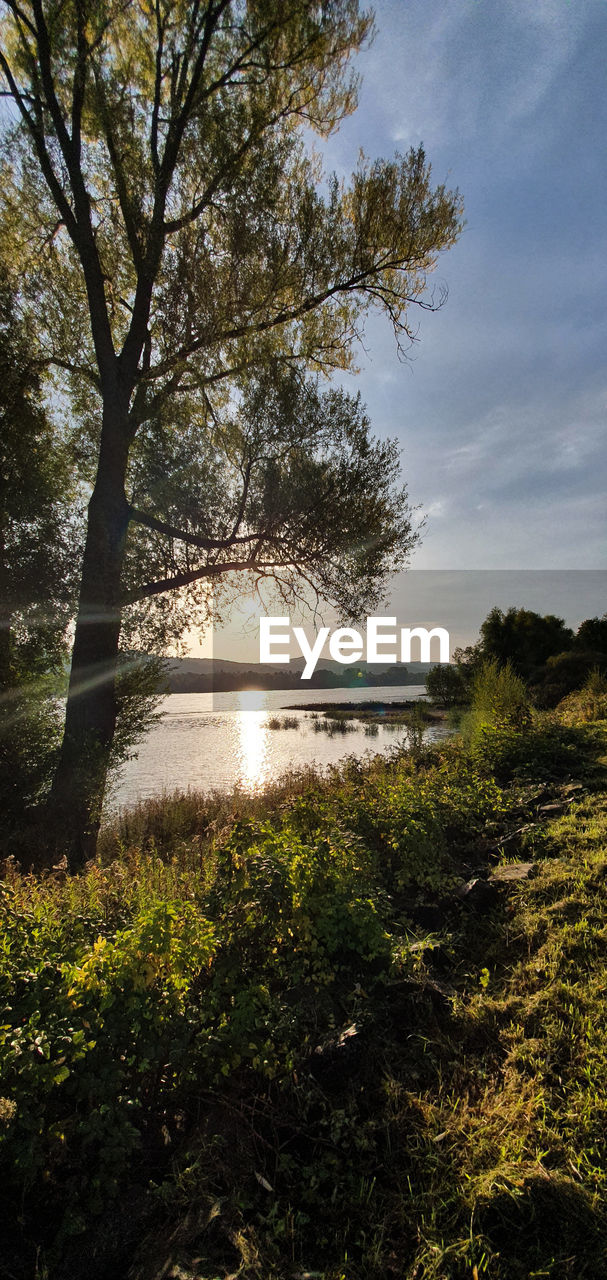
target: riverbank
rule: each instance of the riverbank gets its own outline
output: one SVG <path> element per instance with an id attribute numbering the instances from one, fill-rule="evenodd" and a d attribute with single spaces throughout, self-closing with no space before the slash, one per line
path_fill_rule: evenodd
<path id="1" fill-rule="evenodd" d="M 4 1047 L 5 1266 L 13 1276 L 96 1277 L 291 1280 L 305 1275 L 332 1280 L 455 1280 L 487 1274 L 493 1280 L 606 1276 L 607 1052 L 603 1028 L 607 964 L 607 725 L 570 728 L 542 720 L 530 731 L 488 734 L 473 753 L 456 742 L 364 763 L 351 761 L 325 779 L 296 775 L 265 797 L 187 797 L 147 805 L 106 832 L 102 861 L 75 883 L 56 877 L 39 884 L 9 871 L 3 898 L 6 929 Z"/>

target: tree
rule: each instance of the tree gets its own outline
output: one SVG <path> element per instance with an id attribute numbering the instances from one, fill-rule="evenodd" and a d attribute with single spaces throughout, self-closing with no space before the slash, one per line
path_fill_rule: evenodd
<path id="1" fill-rule="evenodd" d="M 607 613 L 600 618 L 596 617 L 584 620 L 580 625 L 575 637 L 574 646 L 577 650 L 588 651 L 594 651 L 607 656 Z"/>
<path id="2" fill-rule="evenodd" d="M 545 708 L 554 707 L 567 695 L 582 688 L 595 669 L 600 673 L 607 670 L 607 616 L 586 619 L 582 622 L 566 650 L 549 656 L 544 666 L 534 673 L 531 690 L 537 705 Z"/>
<path id="3" fill-rule="evenodd" d="M 525 679 L 545 664 L 548 658 L 570 648 L 573 641 L 573 633 L 565 624 L 564 620 L 553 615 L 543 616 L 527 609 L 511 607 L 505 613 L 496 606 L 488 615 L 480 628 L 480 644 L 483 658 L 490 661 L 494 659 L 502 665 L 509 663 L 518 674 Z"/>
<path id="4" fill-rule="evenodd" d="M 67 632 L 75 614 L 78 578 L 74 545 L 82 542 L 82 495 L 77 480 L 74 454 L 58 419 L 44 404 L 45 371 L 35 333 L 23 313 L 15 272 L 0 261 L 0 802 L 2 814 L 1 847 L 30 861 L 40 861 L 38 848 L 31 849 L 26 820 L 48 793 L 61 743 L 60 698 L 66 693 Z M 129 753 L 153 713 L 161 671 L 157 661 L 123 653 L 117 673 L 117 728 L 111 755 L 112 764 L 118 765 Z"/>
<path id="5" fill-rule="evenodd" d="M 75 604 L 76 575 L 70 551 L 70 534 L 77 537 L 74 504 L 74 470 L 71 455 L 57 427 L 41 403 L 41 377 L 35 337 L 20 314 L 16 288 L 5 265 L 0 263 L 0 796 L 3 839 L 21 827 L 24 808 L 39 801 L 49 783 L 60 743 L 60 721 L 55 697 L 64 681 L 64 665 L 67 654 L 66 629 Z"/>
<path id="6" fill-rule="evenodd" d="M 575 647 L 574 649 L 549 657 L 545 665 L 537 671 L 529 688 L 536 706 L 545 709 L 555 707 L 567 695 L 583 686 L 594 670 L 607 671 L 607 654 Z"/>
<path id="7" fill-rule="evenodd" d="M 166 606 L 166 593 L 199 582 L 217 584 L 235 573 L 276 576 L 287 591 L 307 578 L 314 589 L 353 609 L 409 551 L 412 525 L 378 479 L 383 447 L 371 442 L 357 402 L 336 392 L 321 398 L 313 380 L 319 373 L 352 367 L 353 346 L 369 306 L 388 313 L 399 342 L 413 337 L 408 308 L 439 305 L 425 287 L 438 253 L 453 244 L 462 225 L 459 195 L 434 187 L 422 148 L 391 161 L 361 162 L 349 185 L 321 178 L 317 159 L 305 152 L 302 125 L 327 135 L 355 105 L 356 83 L 347 70 L 348 56 L 369 36 L 371 21 L 352 0 L 6 0 L 0 68 L 12 108 L 10 169 L 4 175 L 6 234 L 30 246 L 30 292 L 35 297 L 49 360 L 66 374 L 66 389 L 92 462 L 90 496 L 63 745 L 51 800 L 75 870 L 94 847 L 116 717 L 116 667 L 124 606 L 138 607 L 133 627 L 171 626 L 183 613 Z M 344 496 L 361 509 L 361 523 L 338 512 Z M 321 427 L 323 413 L 330 412 L 338 438 Z M 150 551 L 153 570 L 161 576 L 141 572 Z M 144 602 L 161 601 L 155 616 Z"/>
<path id="8" fill-rule="evenodd" d="M 531 713 L 528 693 L 524 681 L 517 674 L 509 662 L 502 663 L 496 658 L 487 658 L 476 671 L 472 684 L 470 706 L 462 722 L 462 733 L 465 741 L 474 746 L 481 745 L 488 728 L 525 730 L 531 722 Z"/>
<path id="9" fill-rule="evenodd" d="M 74 606 L 76 579 L 69 547 L 76 531 L 74 466 L 68 448 L 42 402 L 41 378 L 35 339 L 19 312 L 16 291 L 4 264 L 0 264 L 0 690 L 4 691 L 47 672 L 60 670 L 66 656 L 65 631 Z"/>
<path id="10" fill-rule="evenodd" d="M 450 706 L 466 701 L 467 688 L 466 681 L 459 667 L 453 664 L 441 664 L 431 668 L 426 677 L 426 691 L 432 700 Z"/>

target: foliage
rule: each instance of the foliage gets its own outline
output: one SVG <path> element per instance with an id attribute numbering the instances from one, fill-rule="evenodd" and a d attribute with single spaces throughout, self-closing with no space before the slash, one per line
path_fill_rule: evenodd
<path id="1" fill-rule="evenodd" d="M 48 792 L 56 762 L 61 736 L 62 719 L 56 680 L 52 677 L 26 682 L 5 691 L 0 708 L 0 805 L 3 817 L 1 847 L 5 853 L 23 826 L 25 812 L 35 808 Z"/>
<path id="2" fill-rule="evenodd" d="M 537 671 L 530 684 L 530 693 L 536 706 L 547 709 L 556 707 L 566 695 L 580 689 L 585 684 L 594 668 L 607 670 L 607 654 L 578 647 L 576 638 L 576 647 L 570 651 L 551 656 L 543 668 Z"/>
<path id="3" fill-rule="evenodd" d="M 77 881 L 21 879 L 13 873 L 5 887 L 3 1090 L 17 1105 L 5 1139 L 6 1158 L 14 1162 L 14 1192 L 33 1206 L 47 1178 L 41 1226 L 43 1236 L 60 1204 L 69 1202 L 55 1246 L 113 1199 L 170 1112 L 184 1104 L 190 1089 L 213 1088 L 245 1065 L 269 1079 L 291 1071 L 357 984 L 370 985 L 390 968 L 395 924 L 390 894 L 430 889 L 451 883 L 459 848 L 501 816 L 508 807 L 498 788 L 474 775 L 456 753 L 419 773 L 405 757 L 362 767 L 353 763 L 324 782 L 309 779 L 271 819 L 254 816 L 235 821 L 217 841 L 209 831 L 196 859 L 160 861 L 156 853 L 127 852 L 104 869 L 96 866 Z"/>
<path id="4" fill-rule="evenodd" d="M 426 677 L 426 690 L 432 701 L 449 707 L 465 702 L 467 692 L 466 681 L 460 666 L 442 664 L 431 668 Z"/>
<path id="5" fill-rule="evenodd" d="M 67 626 L 74 609 L 76 578 L 73 545 L 80 537 L 73 458 L 55 418 L 43 403 L 43 368 L 39 343 L 23 312 L 18 287 L 3 261 L 0 268 L 0 797 L 3 817 L 2 843 L 22 825 L 24 811 L 38 803 L 47 792 L 57 760 L 61 725 L 58 697 L 63 691 L 64 665 L 67 654 Z"/>
<path id="6" fill-rule="evenodd" d="M 577 724 L 600 720 L 607 718 L 607 676 L 596 667 L 590 673 L 585 683 L 579 690 L 568 695 L 559 705 L 559 715 L 566 724 Z"/>
<path id="7" fill-rule="evenodd" d="M 3 261 L 0 268 L 0 682 L 3 689 L 60 671 L 66 654 L 66 628 L 73 610 L 76 585 L 73 547 L 79 536 L 75 499 L 74 460 L 51 413 L 45 409 L 40 345 L 30 322 L 24 317 L 17 287 Z"/>
<path id="8" fill-rule="evenodd" d="M 475 676 L 472 684 L 470 709 L 462 721 L 462 731 L 465 741 L 472 745 L 478 742 L 485 729 L 490 727 L 520 730 L 528 726 L 531 714 L 528 694 L 524 683 L 509 664 L 502 666 L 497 659 L 490 659 L 482 664 Z"/>
<path id="9" fill-rule="evenodd" d="M 575 639 L 575 646 L 583 651 L 595 651 L 607 656 L 607 613 L 600 618 L 596 617 L 584 620 L 579 627 Z"/>
<path id="10" fill-rule="evenodd" d="M 505 835 L 513 840 L 537 793 L 529 779 L 545 784 L 548 743 L 556 758 L 564 740 L 557 724 L 510 731 L 511 775 L 521 741 L 537 760 L 524 785 L 506 789 L 459 743 L 363 763 L 354 760 L 320 778 L 308 772 L 264 799 L 183 797 L 149 806 L 130 828 L 127 814 L 116 827 L 113 859 L 77 877 L 25 878 L 8 865 L 1 897 L 4 930 L 1 957 L 0 1087 L 7 1266 L 24 1280 L 42 1265 L 50 1275 L 101 1276 L 130 1269 L 144 1280 L 158 1271 L 169 1234 L 187 1275 L 189 1257 L 199 1256 L 198 1273 L 209 1280 L 222 1271 L 212 1240 L 225 1239 L 224 1265 L 282 1279 L 297 1265 L 353 1280 L 390 1274 L 390 1255 L 396 1248 L 400 1267 L 454 1254 L 476 1262 L 489 1249 L 498 1277 L 520 1273 L 499 1262 L 500 1185 L 522 1185 L 533 1169 L 533 1144 L 544 1125 L 558 1129 L 556 1169 L 573 1156 L 588 1187 L 601 1185 L 599 1134 L 564 1026 L 581 1036 L 583 1009 L 557 1031 L 564 1007 L 558 992 L 530 1005 L 533 1035 L 517 1032 L 522 985 L 538 983 L 536 957 L 588 945 L 564 908 L 549 921 L 540 909 L 543 891 L 558 899 L 560 879 L 548 869 L 534 884 L 538 937 L 529 962 L 525 934 L 509 928 L 505 962 L 499 912 L 484 920 L 460 904 L 454 889 Z M 548 1088 L 548 1065 L 533 1044 L 548 1036 L 580 1100 L 575 1126 L 553 1092 L 550 1122 L 529 1104 L 529 1063 Z M 432 977 L 435 937 L 411 948 L 419 912 L 441 901 L 444 926 L 440 950 L 458 994 L 450 1003 Z M 588 821 L 576 830 L 583 851 L 579 875 L 598 875 L 600 841 Z M 587 730 L 570 730 L 569 771 L 584 768 Z M 544 1257 L 540 1229 L 520 1243 L 520 1257 Z M 595 1165 L 582 1163 L 583 1142 L 593 1134 Z M 515 991 L 506 994 L 519 948 L 523 959 Z M 145 1248 L 140 1239 L 153 1214 L 162 1218 Z M 591 1085 L 596 1091 L 601 1067 L 595 1037 Z M 450 1151 L 467 1171 L 454 1179 Z M 465 1234 L 473 1202 L 479 1227 Z M 204 1206 L 194 1230 L 190 1202 Z M 220 1201 L 219 1237 L 209 1231 Z M 452 1135 L 448 1149 L 435 1140 L 446 1129 Z M 136 833 L 146 849 L 123 844 Z M 415 1229 L 434 1204 L 422 1235 Z M 497 1085 L 506 1060 L 507 1085 Z"/>
<path id="11" fill-rule="evenodd" d="M 2 1139 L 7 1265 L 24 1280 L 42 1265 L 51 1275 L 100 1276 L 125 1270 L 146 1280 L 164 1263 L 167 1238 L 186 1275 L 191 1257 L 206 1280 L 242 1264 L 252 1275 L 285 1277 L 294 1266 L 352 1280 L 389 1275 L 394 1249 L 401 1268 L 424 1264 L 430 1276 L 455 1275 L 450 1257 L 477 1264 L 485 1249 L 498 1278 L 527 1275 L 517 1258 L 546 1260 L 539 1224 L 501 1258 L 502 1187 L 530 1187 L 536 1141 L 544 1151 L 550 1126 L 556 1173 L 572 1158 L 588 1188 L 602 1185 L 600 1121 L 593 1117 L 602 1062 L 597 1038 L 587 1040 L 591 1079 L 578 1064 L 568 1029 L 579 1044 L 591 992 L 578 992 L 571 1018 L 553 981 L 542 998 L 537 966 L 538 947 L 547 973 L 562 951 L 583 961 L 594 936 L 576 927 L 567 908 L 547 918 L 541 904 L 571 890 L 571 873 L 540 869 L 527 919 L 538 938 L 528 961 L 525 925 L 502 932 L 500 912 L 484 920 L 460 904 L 454 890 L 471 862 L 517 829 L 533 802 L 534 788 L 501 787 L 458 742 L 411 756 L 350 762 L 321 779 L 308 772 L 266 800 L 241 798 L 241 814 L 199 796 L 150 805 L 146 850 L 125 846 L 114 860 L 75 879 L 55 875 L 37 881 L 8 867 L 1 897 L 4 928 L 1 962 Z M 453 1000 L 441 994 L 433 973 L 436 937 L 411 947 L 418 910 L 442 901 L 441 965 L 449 964 Z M 588 819 L 565 829 L 580 842 L 579 884 L 599 875 L 600 842 Z M 575 1122 L 551 1086 L 547 1056 L 533 1046 L 545 1036 L 576 1093 Z M 545 779 L 542 740 L 558 751 L 560 729 L 548 724 L 511 735 L 537 748 L 535 779 Z M 587 741 L 579 729 L 569 731 L 576 749 L 568 764 L 581 768 Z M 526 983 L 534 993 L 522 1034 L 520 1000 Z M 593 1210 L 579 1203 L 589 1241 L 593 1238 Z M 151 1214 L 161 1219 L 145 1247 L 140 1239 Z M 587 1246 L 571 1235 L 568 1244 L 579 1264 Z M 537 1106 L 531 1102 L 534 1075 L 543 1078 Z M 594 1162 L 583 1164 L 584 1142 L 594 1144 Z M 467 1233 L 472 1204 L 478 1225 Z M 464 1168 L 454 1177 L 451 1156 Z"/>
<path id="12" fill-rule="evenodd" d="M 546 780 L 561 779 L 571 776 L 581 762 L 579 742 L 560 724 L 554 724 L 551 720 L 538 717 L 534 723 L 532 732 L 503 723 L 482 725 L 469 750 L 475 766 L 482 773 L 487 773 L 503 784 L 513 780 L 536 777 L 540 772 Z"/>
<path id="13" fill-rule="evenodd" d="M 484 660 L 494 660 L 503 665 L 509 663 L 517 674 L 526 679 L 550 657 L 572 647 L 573 633 L 565 624 L 563 620 L 553 615 L 542 616 L 530 610 L 512 607 L 504 612 L 497 607 L 491 610 L 480 629 L 480 644 Z"/>
<path id="14" fill-rule="evenodd" d="M 488 660 L 494 660 L 503 665 L 509 661 L 513 668 L 528 684 L 534 705 L 546 709 L 553 708 L 569 693 L 581 687 L 594 667 L 607 668 L 607 624 L 604 618 L 590 618 L 581 623 L 576 634 L 562 620 L 552 615 L 543 616 L 525 609 L 512 607 L 505 612 L 495 607 L 488 615 L 481 627 L 480 639 L 477 645 L 455 655 L 462 675 L 473 678 L 480 665 Z"/>
<path id="15" fill-rule="evenodd" d="M 116 687 L 117 713 L 117 722 L 110 761 L 113 770 L 131 756 L 138 741 L 160 714 L 157 710 L 158 704 L 163 695 L 165 680 L 165 663 L 162 658 L 138 653 L 122 653 L 119 659 Z"/>
<path id="16" fill-rule="evenodd" d="M 192 620 L 207 621 L 210 597 L 199 585 L 207 578 L 213 585 L 213 616 L 216 624 L 238 594 L 255 589 L 266 599 L 295 600 L 308 590 L 310 600 L 332 599 L 344 618 L 355 618 L 378 604 L 390 575 L 401 565 L 417 541 L 406 490 L 400 481 L 400 452 L 397 442 L 376 440 L 360 397 L 338 389 L 322 392 L 316 380 L 272 357 L 265 365 L 234 378 L 230 405 L 209 408 L 208 390 L 200 407 L 188 403 L 188 424 L 176 423 L 173 400 L 162 417 L 143 424 L 134 444 L 127 483 L 134 497 L 123 574 L 129 588 L 122 632 L 156 647 L 179 639 Z M 167 533 L 170 538 L 170 574 L 167 567 Z M 165 596 L 172 587 L 182 587 L 178 596 Z M 156 579 L 166 586 L 147 589 Z M 221 412 L 221 432 L 213 423 Z"/>

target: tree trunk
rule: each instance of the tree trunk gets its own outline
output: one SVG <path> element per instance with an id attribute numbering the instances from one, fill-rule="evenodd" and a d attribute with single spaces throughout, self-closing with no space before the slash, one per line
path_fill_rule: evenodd
<path id="1" fill-rule="evenodd" d="M 110 754 L 116 725 L 116 704 L 115 685 L 121 621 L 120 601 L 122 568 L 128 520 L 125 484 L 129 448 L 125 406 L 115 394 L 104 408 L 98 471 L 88 510 L 88 522 L 66 710 L 64 735 L 58 765 L 49 799 L 50 838 L 57 855 L 66 854 L 69 872 L 79 871 L 95 853 Z"/>

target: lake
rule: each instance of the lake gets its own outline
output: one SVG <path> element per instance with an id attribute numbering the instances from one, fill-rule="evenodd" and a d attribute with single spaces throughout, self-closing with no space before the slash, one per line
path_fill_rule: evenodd
<path id="1" fill-rule="evenodd" d="M 108 799 L 107 808 L 125 808 L 143 798 L 177 790 L 230 791 L 237 786 L 249 792 L 259 792 L 290 768 L 311 765 L 323 768 L 347 756 L 390 751 L 407 737 L 405 727 L 380 727 L 376 737 L 365 734 L 364 726 L 346 734 L 333 737 L 314 730 L 313 712 L 301 710 L 284 710 L 302 704 L 336 702 L 358 704 L 369 701 L 398 702 L 423 698 L 425 686 L 389 687 L 347 690 L 335 689 L 178 694 L 168 695 L 160 705 L 162 717 L 137 746 L 137 757 L 125 763 Z M 271 729 L 268 722 L 274 717 L 287 715 L 297 720 L 297 728 Z M 424 734 L 427 741 L 443 738 L 450 732 L 446 724 L 430 725 Z"/>

